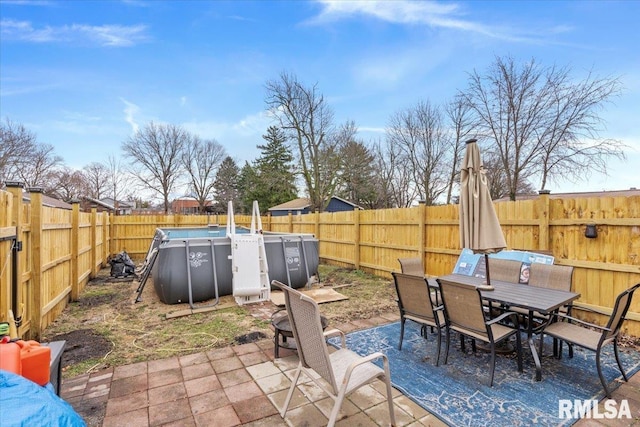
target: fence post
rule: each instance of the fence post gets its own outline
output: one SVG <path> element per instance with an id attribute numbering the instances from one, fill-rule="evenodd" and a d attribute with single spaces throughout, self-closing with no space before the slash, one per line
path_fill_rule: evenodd
<path id="1" fill-rule="evenodd" d="M 113 254 L 117 253 L 116 246 L 116 241 L 115 237 L 116 235 L 115 216 L 113 212 L 109 214 L 109 254 Z"/>
<path id="2" fill-rule="evenodd" d="M 71 301 L 77 301 L 79 297 L 79 279 L 78 275 L 79 237 L 79 200 L 71 200 L 72 205 L 71 230 L 71 259 L 70 268 L 71 290 Z"/>
<path id="3" fill-rule="evenodd" d="M 293 218 L 292 213 L 290 210 L 288 213 L 288 231 L 289 233 L 293 233 Z"/>
<path id="4" fill-rule="evenodd" d="M 539 201 L 539 222 L 540 220 L 539 229 L 539 250 L 544 251 L 549 251 L 549 227 L 550 217 L 549 219 L 550 211 L 549 205 L 550 203 L 550 190 L 540 190 L 539 193 L 540 196 Z"/>
<path id="5" fill-rule="evenodd" d="M 424 258 L 425 256 L 426 238 L 427 240 L 426 229 L 426 215 L 428 211 L 426 204 L 420 203 L 418 207 L 419 211 L 419 224 L 418 222 L 419 230 L 419 241 L 420 249 L 419 256 L 423 263 L 423 265 L 428 265 L 431 263 L 427 263 Z"/>
<path id="6" fill-rule="evenodd" d="M 90 244 L 91 248 L 90 253 L 91 266 L 90 267 L 91 271 L 90 276 L 91 278 L 95 278 L 97 274 L 96 262 L 96 258 L 97 252 L 96 247 L 97 217 L 97 209 L 92 207 L 91 211 Z"/>
<path id="7" fill-rule="evenodd" d="M 2 295 L 5 299 L 4 304 L 0 304 L 3 315 L 9 312 L 5 311 L 5 307 L 11 307 L 13 300 L 18 304 L 13 308 L 19 312 L 13 313 L 15 318 L 19 318 L 25 314 L 21 312 L 22 294 L 22 278 L 23 276 L 21 267 L 20 258 L 16 250 L 12 255 L 12 267 L 9 267 L 13 276 L 11 281 L 16 281 L 16 286 L 13 290 L 8 282 L 6 290 Z M 21 244 L 22 230 L 23 226 L 22 209 L 23 204 L 22 200 L 23 186 L 23 182 L 5 182 L 7 190 L 12 194 L 12 202 L 10 216 L 10 225 L 15 228 L 15 233 L 16 245 Z M 19 335 L 22 335 L 19 330 Z M 9 261 L 5 260 L 3 263 Z"/>
<path id="8" fill-rule="evenodd" d="M 360 270 L 360 210 L 356 208 L 353 210 L 354 216 L 354 267 L 356 270 Z"/>
<path id="9" fill-rule="evenodd" d="M 101 258 L 101 267 L 104 267 L 109 256 L 109 250 L 108 239 L 109 235 L 107 227 L 108 223 L 108 214 L 106 211 L 101 213 L 102 219 L 102 243 L 103 241 L 102 248 L 103 250 Z"/>
<path id="10" fill-rule="evenodd" d="M 316 238 L 319 242 L 320 240 L 320 234 L 319 236 L 320 228 L 320 214 L 319 212 L 315 212 L 314 215 L 315 215 L 314 234 Z"/>
<path id="11" fill-rule="evenodd" d="M 41 335 L 42 325 L 42 246 L 43 220 L 42 215 L 43 205 L 42 194 L 43 188 L 29 188 L 31 209 L 31 257 L 32 261 L 31 276 L 31 307 L 32 311 L 31 324 L 31 335 L 34 339 L 39 340 Z"/>

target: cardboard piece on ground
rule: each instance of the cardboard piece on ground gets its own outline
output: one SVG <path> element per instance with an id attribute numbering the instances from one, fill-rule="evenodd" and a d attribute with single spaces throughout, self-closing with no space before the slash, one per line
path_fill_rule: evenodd
<path id="1" fill-rule="evenodd" d="M 190 315 L 198 313 L 208 312 L 237 306 L 237 304 L 229 302 L 231 303 L 226 303 L 218 304 L 214 306 L 195 308 L 191 309 L 191 308 L 187 309 L 179 310 L 173 312 L 167 313 L 165 317 L 168 319 Z"/>
<path id="2" fill-rule="evenodd" d="M 308 296 L 318 303 L 318 304 L 343 300 L 347 299 L 349 298 L 331 288 L 315 288 L 317 289 L 312 289 L 298 290 L 302 293 Z M 271 301 L 276 305 L 280 306 L 284 306 L 285 302 L 284 295 L 282 291 L 271 291 Z"/>

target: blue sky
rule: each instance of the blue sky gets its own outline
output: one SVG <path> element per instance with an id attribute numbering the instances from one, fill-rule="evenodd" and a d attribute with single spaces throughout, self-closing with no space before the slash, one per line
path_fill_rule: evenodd
<path id="1" fill-rule="evenodd" d="M 316 83 L 335 111 L 336 123 L 354 119 L 365 142 L 381 137 L 391 114 L 425 100 L 436 104 L 445 102 L 466 86 L 468 72 L 485 70 L 497 56 L 511 55 L 522 62 L 534 58 L 543 65 L 570 66 L 578 79 L 591 70 L 598 76 L 620 77 L 625 92 L 602 112 L 608 126 L 602 137 L 619 139 L 628 146 L 626 163 L 610 162 L 610 177 L 595 175 L 580 184 L 562 182 L 548 186 L 553 192 L 612 190 L 640 187 L 637 169 L 640 163 L 640 37 L 636 22 L 640 14 L 640 1 L 603 2 L 555 1 L 368 2 L 288 1 L 75 1 L 22 1 L 0 0 L 0 116 L 22 124 L 37 134 L 38 141 L 51 144 L 69 167 L 80 168 L 93 161 L 105 161 L 110 154 L 121 158 L 121 143 L 150 120 L 181 125 L 204 138 L 216 138 L 241 165 L 260 155 L 256 147 L 271 122 L 265 110 L 265 82 L 289 71 L 308 85 Z"/>

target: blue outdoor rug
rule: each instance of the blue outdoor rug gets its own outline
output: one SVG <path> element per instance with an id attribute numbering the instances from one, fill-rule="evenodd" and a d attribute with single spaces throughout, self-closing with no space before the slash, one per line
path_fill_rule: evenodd
<path id="1" fill-rule="evenodd" d="M 469 340 L 466 346 L 466 353 L 461 353 L 459 335 L 452 333 L 448 364 L 443 364 L 445 347 L 443 338 L 440 367 L 435 367 L 436 347 L 435 335 L 429 332 L 427 340 L 420 336 L 420 327 L 413 322 L 407 321 L 402 351 L 397 350 L 400 328 L 399 322 L 347 334 L 347 347 L 363 356 L 379 350 L 389 357 L 392 383 L 407 396 L 443 421 L 452 426 L 529 426 L 534 424 L 542 426 L 572 425 L 577 419 L 559 419 L 559 399 L 575 400 L 600 399 L 605 396 L 595 368 L 595 353 L 574 347 L 574 357 L 570 359 L 565 344 L 562 359 L 558 360 L 552 357 L 552 338 L 545 337 L 545 354 L 542 360 L 542 382 L 535 382 L 535 368 L 528 345 L 523 333 L 523 373 L 518 372 L 515 356 L 497 355 L 493 388 L 489 386 L 490 353 L 480 350 L 472 354 Z M 622 377 L 617 368 L 611 345 L 602 356 L 603 372 L 611 391 L 619 386 L 617 379 Z M 635 350 L 620 348 L 620 358 L 629 377 L 640 369 L 640 354 Z M 335 345 L 340 342 L 332 338 L 329 342 Z"/>

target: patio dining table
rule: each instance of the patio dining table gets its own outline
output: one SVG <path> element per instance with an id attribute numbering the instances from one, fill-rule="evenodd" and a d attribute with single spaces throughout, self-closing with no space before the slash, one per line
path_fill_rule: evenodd
<path id="1" fill-rule="evenodd" d="M 555 312 L 561 307 L 579 298 L 580 294 L 573 292 L 495 280 L 491 280 L 492 290 L 483 290 L 483 285 L 487 285 L 484 278 L 455 274 L 440 277 L 444 280 L 476 286 L 480 289 L 482 298 L 488 301 L 512 307 L 518 307 L 528 311 L 527 334 L 527 339 L 536 367 L 536 381 L 541 381 L 542 375 L 541 362 L 533 339 L 534 331 L 534 313 L 549 314 Z"/>

